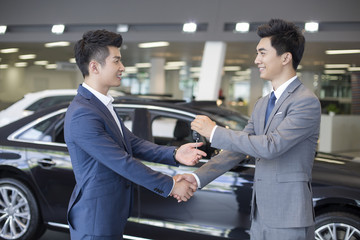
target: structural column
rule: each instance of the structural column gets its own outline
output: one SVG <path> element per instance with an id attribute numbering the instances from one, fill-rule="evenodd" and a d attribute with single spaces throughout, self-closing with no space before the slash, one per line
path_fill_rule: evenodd
<path id="1" fill-rule="evenodd" d="M 226 48 L 226 44 L 223 42 L 206 42 L 205 45 L 204 50 L 198 87 L 198 93 L 195 100 L 217 100 L 220 87 L 222 71 L 224 62 Z"/>
<path id="2" fill-rule="evenodd" d="M 153 94 L 165 94 L 165 72 L 164 68 L 165 64 L 165 59 L 163 58 L 152 58 L 151 60 L 150 79 L 150 83 L 149 92 Z"/>

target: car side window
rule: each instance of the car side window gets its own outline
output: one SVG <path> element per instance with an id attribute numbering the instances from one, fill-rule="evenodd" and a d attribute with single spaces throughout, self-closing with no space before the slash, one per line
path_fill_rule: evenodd
<path id="1" fill-rule="evenodd" d="M 133 111 L 125 111 L 125 109 L 116 109 L 118 115 L 124 124 L 126 128 L 127 128 L 131 131 L 132 131 L 133 119 Z"/>
<path id="2" fill-rule="evenodd" d="M 152 122 L 151 129 L 152 127 L 152 133 L 155 143 L 160 145 L 179 146 L 193 141 L 191 134 L 190 122 L 185 120 L 169 117 L 160 116 L 155 118 Z"/>
<path id="3" fill-rule="evenodd" d="M 71 102 L 74 97 L 74 95 L 63 95 L 65 96 L 60 96 L 48 97 L 41 99 L 32 104 L 24 110 L 33 111 L 35 111 L 34 112 L 39 110 L 42 109 L 59 104 L 69 102 Z"/>
<path id="4" fill-rule="evenodd" d="M 61 114 L 49 118 L 39 123 L 28 129 L 16 136 L 17 139 L 22 140 L 38 141 L 47 142 L 52 142 L 54 138 L 53 130 L 54 130 L 56 125 L 59 121 L 59 119 L 63 119 L 63 114 Z"/>

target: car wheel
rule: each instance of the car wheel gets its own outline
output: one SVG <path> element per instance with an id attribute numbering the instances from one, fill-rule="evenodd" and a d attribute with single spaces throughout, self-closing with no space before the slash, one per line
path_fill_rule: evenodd
<path id="1" fill-rule="evenodd" d="M 327 212 L 329 213 L 322 214 L 317 217 L 316 216 L 315 235 L 315 239 L 318 240 L 360 240 L 360 218 L 354 214 L 343 212 Z"/>
<path id="2" fill-rule="evenodd" d="M 25 239 L 23 240 L 31 239 L 43 229 L 39 220 L 39 210 L 35 199 L 29 188 L 19 181 L 7 178 L 8 179 L 0 179 L 0 239 L 11 240 Z"/>

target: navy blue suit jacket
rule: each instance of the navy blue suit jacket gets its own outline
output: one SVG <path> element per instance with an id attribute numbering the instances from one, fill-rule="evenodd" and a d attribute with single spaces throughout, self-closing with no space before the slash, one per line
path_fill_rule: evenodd
<path id="1" fill-rule="evenodd" d="M 127 219 L 130 215 L 133 195 L 133 183 L 139 184 L 160 195 L 166 197 L 170 194 L 173 184 L 172 178 L 168 176 L 152 170 L 133 157 L 154 162 L 164 163 L 170 165 L 178 165 L 173 158 L 174 147 L 160 146 L 144 140 L 133 135 L 123 124 L 120 119 L 123 137 L 110 112 L 104 104 L 89 91 L 80 85 L 77 94 L 68 108 L 65 119 L 65 140 L 69 151 L 76 180 L 76 185 L 70 200 L 68 210 L 68 222 L 71 230 L 84 234 L 100 236 L 113 236 L 122 235 Z"/>

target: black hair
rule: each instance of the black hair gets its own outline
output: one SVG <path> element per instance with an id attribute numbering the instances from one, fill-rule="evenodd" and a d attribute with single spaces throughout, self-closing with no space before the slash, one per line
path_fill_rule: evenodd
<path id="1" fill-rule="evenodd" d="M 77 42 L 74 47 L 74 51 L 76 62 L 83 76 L 84 77 L 89 75 L 88 69 L 90 61 L 95 60 L 101 64 L 101 65 L 105 65 L 105 60 L 109 55 L 109 51 L 108 46 L 114 46 L 120 48 L 122 41 L 122 36 L 119 34 L 105 30 L 96 30 L 94 31 L 89 31 L 83 34 L 82 39 Z"/>
<path id="2" fill-rule="evenodd" d="M 286 52 L 290 52 L 292 55 L 292 64 L 294 69 L 296 70 L 302 58 L 305 46 L 305 39 L 302 33 L 299 29 L 294 23 L 279 19 L 272 19 L 266 24 L 262 25 L 257 28 L 257 33 L 261 38 L 270 37 L 271 41 L 271 45 L 275 48 L 278 56 L 279 56 Z"/>

